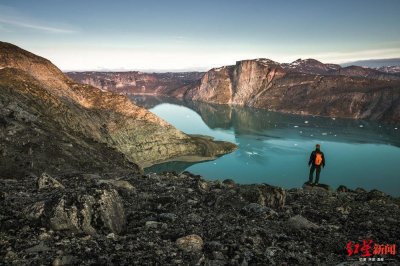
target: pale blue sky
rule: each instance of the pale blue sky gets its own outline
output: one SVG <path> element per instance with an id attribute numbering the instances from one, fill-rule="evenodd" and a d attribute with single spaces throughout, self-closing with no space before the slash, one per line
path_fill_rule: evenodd
<path id="1" fill-rule="evenodd" d="M 1 0 L 0 5 L 0 40 L 13 43 L 47 58 L 64 70 L 83 70 L 122 69 L 131 70 L 148 69 L 161 70 L 202 69 L 234 63 L 238 60 L 262 57 L 270 58 L 280 62 L 288 62 L 301 58 L 315 58 L 324 62 L 338 63 L 363 59 L 400 57 L 400 1 L 396 0 L 379 1 L 375 0 L 319 1 L 310 0 L 262 1 L 217 0 L 189 1 L 178 0 L 162 1 L 149 0 L 145 1 L 117 1 L 87 0 L 83 1 L 45 0 L 30 1 L 22 0 Z"/>

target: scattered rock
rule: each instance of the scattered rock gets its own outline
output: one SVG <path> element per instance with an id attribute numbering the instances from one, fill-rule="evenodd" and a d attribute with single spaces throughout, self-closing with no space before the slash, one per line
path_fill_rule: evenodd
<path id="1" fill-rule="evenodd" d="M 192 213 L 188 215 L 187 218 L 188 222 L 196 224 L 201 224 L 203 222 L 203 218 L 199 215 L 194 213 Z"/>
<path id="2" fill-rule="evenodd" d="M 296 229 L 316 229 L 320 227 L 307 219 L 300 215 L 297 215 L 292 217 L 288 220 L 288 225 L 293 228 Z"/>
<path id="3" fill-rule="evenodd" d="M 43 173 L 37 180 L 37 185 L 39 190 L 46 189 L 50 189 L 59 188 L 64 189 L 65 187 L 58 181 L 49 175 L 45 173 Z"/>
<path id="4" fill-rule="evenodd" d="M 12 261 L 16 259 L 18 256 L 16 253 L 10 250 L 11 251 L 7 251 L 7 253 L 6 253 L 4 258 L 7 262 L 8 259 L 8 261 Z"/>
<path id="5" fill-rule="evenodd" d="M 227 179 L 222 182 L 226 187 L 231 188 L 235 187 L 236 184 L 235 183 L 232 179 Z"/>
<path id="6" fill-rule="evenodd" d="M 243 210 L 246 214 L 251 215 L 265 215 L 269 217 L 270 216 L 277 215 L 277 212 L 270 208 L 265 206 L 263 206 L 257 203 L 251 203 L 242 208 L 244 209 Z"/>
<path id="7" fill-rule="evenodd" d="M 148 221 L 145 223 L 145 227 L 148 229 L 158 229 L 163 228 L 163 229 L 167 228 L 167 225 L 165 223 L 154 221 Z"/>
<path id="8" fill-rule="evenodd" d="M 317 184 L 317 185 L 307 182 L 303 184 L 303 189 L 308 190 L 310 190 L 322 192 L 327 192 L 331 190 L 329 186 L 330 185 L 322 184 Z"/>
<path id="9" fill-rule="evenodd" d="M 51 235 L 46 232 L 44 232 L 40 234 L 38 238 L 41 240 L 46 240 L 51 238 Z"/>
<path id="10" fill-rule="evenodd" d="M 37 220 L 43 215 L 45 207 L 45 201 L 39 201 L 25 208 L 23 212 L 25 216 L 28 220 Z"/>
<path id="11" fill-rule="evenodd" d="M 224 247 L 219 241 L 209 241 L 211 242 L 206 242 L 205 247 L 206 250 L 210 252 L 218 251 L 222 251 Z"/>
<path id="12" fill-rule="evenodd" d="M 40 242 L 40 243 L 36 245 L 25 250 L 28 253 L 36 253 L 48 251 L 51 249 L 43 243 L 45 242 Z"/>
<path id="13" fill-rule="evenodd" d="M 339 192 L 349 192 L 350 191 L 346 186 L 342 185 L 340 185 L 337 189 L 336 191 Z"/>
<path id="14" fill-rule="evenodd" d="M 200 191 L 207 191 L 209 190 L 209 186 L 208 183 L 201 180 L 200 180 L 197 182 L 197 186 Z"/>
<path id="15" fill-rule="evenodd" d="M 374 189 L 369 192 L 368 193 L 368 198 L 369 200 L 376 199 L 380 199 L 385 198 L 388 196 L 385 193 L 376 189 Z"/>
<path id="16" fill-rule="evenodd" d="M 100 184 L 109 184 L 117 189 L 120 189 L 128 191 L 134 191 L 135 188 L 134 187 L 131 183 L 125 180 L 121 180 L 105 179 L 101 179 L 97 181 L 99 185 Z"/>
<path id="17" fill-rule="evenodd" d="M 158 216 L 159 220 L 164 221 L 168 221 L 173 222 L 177 219 L 177 215 L 176 215 L 173 213 L 162 213 Z"/>
<path id="18" fill-rule="evenodd" d="M 76 263 L 76 258 L 74 256 L 70 255 L 65 255 L 61 257 L 57 257 L 52 263 L 52 266 L 72 265 Z"/>
<path id="19" fill-rule="evenodd" d="M 116 240 L 117 238 L 116 234 L 114 233 L 110 233 L 106 236 L 109 240 L 110 239 Z"/>
<path id="20" fill-rule="evenodd" d="M 184 237 L 179 238 L 176 240 L 176 244 L 178 248 L 184 251 L 189 252 L 200 252 L 203 248 L 203 239 L 199 236 L 195 234 L 191 234 L 193 235 L 188 235 Z"/>
<path id="21" fill-rule="evenodd" d="M 361 194 L 361 193 L 365 193 L 368 191 L 364 190 L 366 189 L 360 188 L 359 187 L 355 189 L 355 192 Z"/>
<path id="22" fill-rule="evenodd" d="M 264 184 L 262 185 L 243 185 L 239 188 L 239 192 L 242 197 L 249 202 L 253 203 L 257 203 L 263 206 L 266 206 L 274 208 L 281 208 L 285 205 L 286 197 L 286 191 L 281 188 Z"/>
<path id="23" fill-rule="evenodd" d="M 339 206 L 341 207 L 337 207 L 336 210 L 338 212 L 343 215 L 348 215 L 350 213 L 351 209 L 350 207 L 346 206 Z"/>

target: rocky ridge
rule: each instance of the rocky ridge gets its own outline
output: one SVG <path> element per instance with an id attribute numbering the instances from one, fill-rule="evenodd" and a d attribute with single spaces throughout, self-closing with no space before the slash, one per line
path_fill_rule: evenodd
<path id="1" fill-rule="evenodd" d="M 169 160 L 181 160 L 198 161 L 212 159 L 235 149 L 235 145 L 225 142 L 216 142 L 204 137 L 186 135 L 145 109 L 137 106 L 124 96 L 102 91 L 94 87 L 77 83 L 67 77 L 49 61 L 10 44 L 0 42 L 0 109 L 1 167 L 1 174 L 32 172 L 37 173 L 41 171 L 58 172 L 63 165 L 63 172 L 69 167 L 73 172 L 77 169 L 86 170 L 114 169 L 118 166 L 121 170 L 138 168 L 131 163 L 137 163 L 142 167 Z"/>

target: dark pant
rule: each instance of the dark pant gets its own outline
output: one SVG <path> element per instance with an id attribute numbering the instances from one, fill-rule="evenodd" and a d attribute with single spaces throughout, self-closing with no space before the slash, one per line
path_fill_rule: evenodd
<path id="1" fill-rule="evenodd" d="M 321 166 L 317 166 L 313 164 L 310 168 L 309 181 L 311 184 L 313 181 L 313 176 L 315 169 L 316 171 L 316 176 L 315 183 L 318 183 L 319 182 L 319 178 L 321 170 Z"/>

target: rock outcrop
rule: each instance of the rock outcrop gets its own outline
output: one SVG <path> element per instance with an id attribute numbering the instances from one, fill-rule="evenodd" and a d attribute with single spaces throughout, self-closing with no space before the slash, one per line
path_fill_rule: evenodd
<path id="1" fill-rule="evenodd" d="M 115 182 L 123 182 L 112 179 L 102 179 L 93 175 L 89 178 L 84 175 L 79 177 L 71 177 L 64 182 L 68 185 L 64 186 L 60 181 L 44 173 L 37 179 L 38 185 L 35 195 L 36 201 L 25 208 L 22 212 L 28 220 L 39 223 L 55 231 L 66 231 L 72 233 L 80 233 L 93 234 L 101 232 L 106 233 L 121 233 L 126 225 L 125 216 L 125 212 L 122 200 L 114 186 Z M 133 186 L 129 182 L 125 181 L 129 186 Z M 42 186 L 44 182 L 47 186 Z"/>
<path id="2" fill-rule="evenodd" d="M 0 172 L 3 174 L 19 172 L 33 172 L 38 174 L 42 171 L 53 173 L 59 171 L 61 164 L 65 170 L 76 171 L 114 169 L 128 170 L 139 169 L 131 163 L 137 163 L 142 167 L 169 160 L 199 161 L 212 159 L 235 149 L 235 145 L 225 142 L 215 142 L 207 138 L 188 136 L 145 109 L 137 106 L 124 96 L 102 91 L 94 87 L 73 82 L 47 60 L 7 43 L 0 42 L 0 127 L 1 149 Z"/>
<path id="3" fill-rule="evenodd" d="M 47 174 L 45 173 L 43 173 L 37 180 L 37 182 L 38 190 L 47 189 L 64 189 L 65 187 L 58 181 Z"/>

